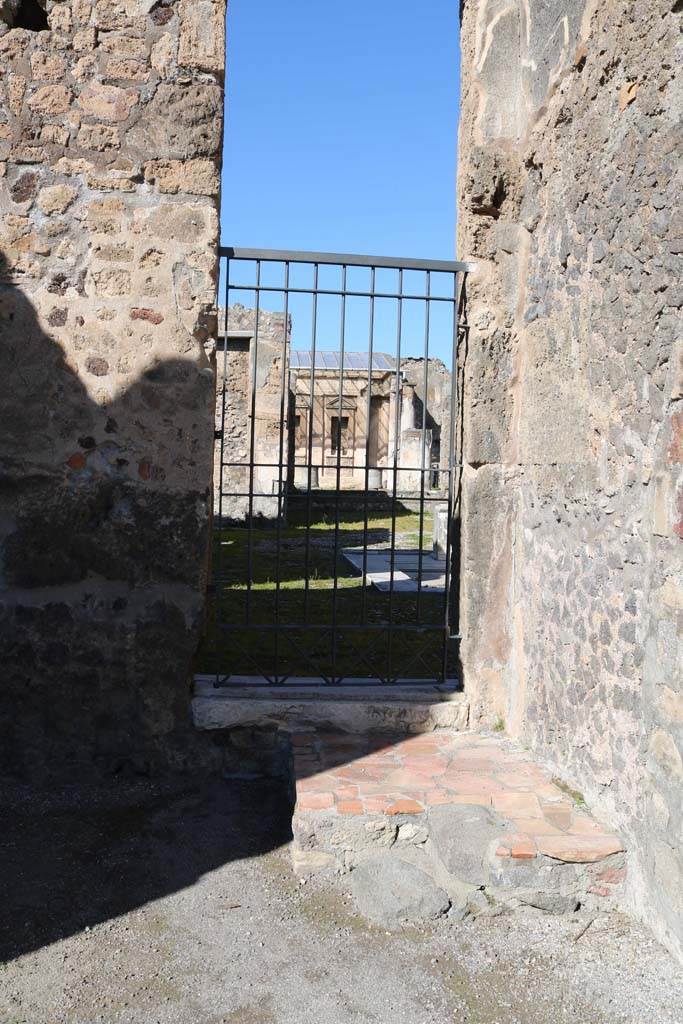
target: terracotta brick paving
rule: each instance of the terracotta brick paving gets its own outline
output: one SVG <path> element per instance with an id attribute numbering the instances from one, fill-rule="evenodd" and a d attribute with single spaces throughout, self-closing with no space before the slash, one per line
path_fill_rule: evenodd
<path id="1" fill-rule="evenodd" d="M 419 815 L 432 806 L 447 804 L 472 804 L 488 806 L 509 824 L 509 830 L 501 835 L 497 856 L 531 860 L 540 853 L 567 862 L 593 863 L 624 849 L 619 837 L 609 832 L 575 804 L 528 755 L 498 737 L 456 733 L 444 730 L 412 737 L 364 736 L 352 737 L 327 733 L 296 734 L 293 739 L 298 811 L 317 811 L 347 816 L 368 814 Z"/>

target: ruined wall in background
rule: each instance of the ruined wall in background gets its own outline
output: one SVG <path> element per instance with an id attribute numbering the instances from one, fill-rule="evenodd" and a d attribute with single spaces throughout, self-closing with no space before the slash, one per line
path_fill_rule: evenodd
<path id="1" fill-rule="evenodd" d="M 509 730 L 555 762 L 626 837 L 631 851 L 630 891 L 633 904 L 672 950 L 683 946 L 683 680 L 683 592 L 683 372 L 680 332 L 680 184 L 675 177 L 682 93 L 673 73 L 680 60 L 681 5 L 670 0 L 555 0 L 463 0 L 463 101 L 459 162 L 459 255 L 480 261 L 469 290 L 470 339 L 465 378 L 465 445 L 462 598 L 465 684 L 480 722 L 503 716 Z"/>
<path id="2" fill-rule="evenodd" d="M 186 755 L 190 664 L 201 620 L 209 520 L 214 407 L 213 348 L 219 173 L 222 125 L 225 3 L 221 0 L 46 0 L 48 30 L 36 32 L 10 26 L 16 4 L 4 3 L 0 23 L 0 419 L 2 488 L 0 492 L 2 716 L 0 770 L 37 770 L 96 764 L 104 769 L 181 761 Z"/>
<path id="3" fill-rule="evenodd" d="M 432 430 L 438 446 L 440 467 L 446 469 L 449 461 L 450 433 L 451 373 L 442 360 L 430 357 L 429 362 L 427 382 L 427 427 Z M 421 428 L 425 406 L 424 391 L 424 359 L 412 357 L 401 359 L 401 371 L 404 377 L 415 389 L 415 396 L 417 400 L 416 419 L 416 426 Z"/>
<path id="4" fill-rule="evenodd" d="M 285 388 L 285 417 L 287 412 L 288 356 L 293 320 L 283 312 L 258 309 L 258 344 L 256 344 L 256 309 L 236 303 L 228 307 L 227 336 L 224 307 L 218 310 L 218 350 L 216 354 L 216 442 L 214 452 L 214 514 L 225 519 L 243 520 L 249 516 L 250 468 L 252 453 L 252 383 L 254 376 L 254 357 L 256 353 L 256 394 L 254 406 L 253 491 L 258 494 L 275 495 L 286 485 L 289 440 L 286 422 L 282 436 L 282 458 L 280 454 L 280 426 Z M 252 499 L 251 513 L 271 517 L 278 514 L 278 497 Z M 219 470 L 223 459 L 223 474 Z"/>

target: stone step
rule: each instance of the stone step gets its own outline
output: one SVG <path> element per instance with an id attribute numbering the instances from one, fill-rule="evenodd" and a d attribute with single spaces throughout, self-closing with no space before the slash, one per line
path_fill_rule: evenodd
<path id="1" fill-rule="evenodd" d="M 571 912 L 580 906 L 598 910 L 617 906 L 626 873 L 624 848 L 621 838 L 598 823 L 522 750 L 498 736 L 442 731 L 420 736 L 346 735 L 335 732 L 307 732 L 293 735 L 296 804 L 293 819 L 292 857 L 295 869 L 303 875 L 321 871 L 350 872 L 350 885 L 362 912 L 384 926 L 427 915 L 447 904 L 453 913 L 491 914 L 530 905 L 552 913 Z M 424 900 L 413 891 L 420 878 Z"/>
<path id="2" fill-rule="evenodd" d="M 432 551 L 424 551 L 420 560 L 419 551 L 395 550 L 393 570 L 391 553 L 390 549 L 373 549 L 365 554 L 362 549 L 344 548 L 342 552 L 343 558 L 361 575 L 365 566 L 366 578 L 375 588 L 383 592 L 394 591 L 398 593 L 417 593 L 419 589 L 426 592 L 443 593 L 445 588 L 446 560 L 433 557 Z"/>
<path id="3" fill-rule="evenodd" d="M 253 676 L 232 677 L 228 686 L 214 687 L 215 676 L 199 675 L 195 677 L 192 710 L 195 727 L 204 730 L 274 727 L 293 733 L 311 730 L 333 730 L 342 736 L 389 732 L 393 735 L 429 732 L 442 729 L 461 730 L 467 728 L 469 704 L 463 693 L 424 681 L 381 686 L 359 680 L 356 685 L 343 686 L 316 685 L 315 681 L 291 679 L 285 686 L 259 686 Z"/>

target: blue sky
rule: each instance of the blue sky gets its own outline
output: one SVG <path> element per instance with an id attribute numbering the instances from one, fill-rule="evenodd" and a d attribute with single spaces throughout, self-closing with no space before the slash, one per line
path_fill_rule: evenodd
<path id="1" fill-rule="evenodd" d="M 447 259 L 455 257 L 455 177 L 459 93 L 458 0 L 432 0 L 421 7 L 412 0 L 347 0 L 344 4 L 310 0 L 229 0 L 227 60 L 227 99 L 222 202 L 222 244 L 236 246 L 317 250 Z M 349 348 L 367 348 L 361 340 L 367 313 L 360 302 L 347 310 L 354 338 Z M 294 300 L 294 345 L 307 347 L 308 310 Z M 333 308 L 322 314 L 322 348 L 336 348 L 339 334 Z M 406 337 L 406 351 L 421 345 L 422 308 L 405 309 L 406 323 L 413 325 L 414 341 Z M 392 331 L 388 309 L 382 345 L 389 348 Z M 282 308 L 282 298 L 264 296 L 265 308 Z M 230 298 L 253 306 L 253 294 L 240 293 Z M 445 354 L 446 342 L 435 344 L 434 354 Z"/>
<path id="2" fill-rule="evenodd" d="M 432 0 L 421 6 L 413 0 L 345 0 L 344 4 L 320 0 L 230 0 L 228 19 L 227 127 L 224 153 L 222 243 L 247 246 L 365 252 L 372 254 L 453 258 L 455 226 L 455 162 L 459 77 L 458 0 Z"/>

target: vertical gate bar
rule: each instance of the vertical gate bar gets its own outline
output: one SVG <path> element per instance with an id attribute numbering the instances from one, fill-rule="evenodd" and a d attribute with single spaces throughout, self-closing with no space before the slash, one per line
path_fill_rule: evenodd
<path id="1" fill-rule="evenodd" d="M 311 364 L 310 373 L 310 399 L 307 444 L 307 481 L 306 514 L 305 560 L 304 571 L 304 624 L 309 625 L 309 599 L 310 541 L 311 517 L 312 462 L 315 389 L 315 372 L 317 333 L 317 309 L 319 274 L 319 264 L 315 263 L 314 267 L 313 288 Z"/>
<path id="2" fill-rule="evenodd" d="M 445 577 L 443 646 L 442 651 L 442 682 L 446 683 L 448 676 L 448 658 L 451 628 L 450 623 L 451 553 L 452 522 L 453 512 L 453 488 L 455 473 L 455 448 L 457 404 L 457 384 L 459 325 L 458 294 L 458 272 L 453 273 L 453 299 L 452 312 L 453 324 L 451 378 L 448 471 L 448 488 Z"/>
<path id="3" fill-rule="evenodd" d="M 279 443 L 277 516 L 276 527 L 276 570 L 275 593 L 275 612 L 274 617 L 276 628 L 280 625 L 281 552 L 283 477 L 283 470 L 285 419 L 285 400 L 289 345 L 288 336 L 289 302 L 289 275 L 290 265 L 289 261 L 285 261 L 284 279 L 285 289 L 284 332 L 281 356 L 282 360 L 280 406 Z M 279 681 L 279 627 L 274 630 L 274 674 L 276 681 Z"/>
<path id="4" fill-rule="evenodd" d="M 367 607 L 367 566 L 368 544 L 368 523 L 370 439 L 372 372 L 374 341 L 375 300 L 376 274 L 376 267 L 371 267 L 369 328 L 368 351 L 368 370 L 366 416 L 365 476 L 364 503 L 363 554 L 362 590 L 361 595 L 361 624 L 366 625 Z"/>
<path id="5" fill-rule="evenodd" d="M 420 504 L 419 521 L 418 576 L 416 606 L 416 623 L 420 624 L 420 607 L 422 587 L 423 550 L 424 536 L 424 510 L 426 433 L 428 382 L 429 358 L 430 304 L 431 280 L 430 271 L 426 271 L 425 323 L 424 348 L 423 399 L 421 442 Z M 433 508 L 430 502 L 430 506 L 433 514 Z"/>
<path id="6" fill-rule="evenodd" d="M 339 506 L 341 482 L 341 456 L 342 446 L 341 441 L 343 401 L 345 339 L 346 296 L 347 280 L 347 267 L 343 264 L 342 271 L 340 325 L 339 382 L 337 437 L 336 484 L 335 497 L 334 563 L 332 606 L 332 682 L 338 682 L 336 667 L 337 663 L 337 615 L 338 581 L 339 533 Z"/>
<path id="7" fill-rule="evenodd" d="M 224 577 L 223 570 L 223 546 L 221 542 L 223 514 L 223 487 L 226 405 L 226 388 L 227 366 L 230 276 L 230 257 L 225 257 L 225 296 L 223 361 L 221 388 L 221 419 L 220 460 L 218 474 L 218 528 L 214 530 L 214 537 L 218 536 L 218 555 L 214 552 L 213 556 L 216 560 L 218 568 L 218 580 L 222 582 Z M 223 591 L 220 583 L 214 583 L 214 612 L 217 625 L 223 621 Z M 218 644 L 215 687 L 219 682 L 219 670 L 218 659 L 223 638 L 222 631 L 217 629 L 222 642 Z M 215 468 L 215 449 L 214 451 L 214 470 Z M 212 498 L 215 507 L 215 500 L 212 494 Z"/>
<path id="8" fill-rule="evenodd" d="M 261 260 L 256 260 L 255 322 L 251 382 L 250 423 L 249 478 L 248 521 L 247 587 L 246 602 L 246 624 L 251 625 L 251 598 L 253 567 L 253 516 L 255 437 L 258 342 L 260 303 L 260 286 Z"/>
<path id="9" fill-rule="evenodd" d="M 462 503 L 463 425 L 460 410 L 462 403 L 462 388 L 464 384 L 464 364 L 466 359 L 468 339 L 467 306 L 467 271 L 461 271 L 457 307 L 458 329 L 458 344 L 457 373 L 453 383 L 455 395 L 453 416 L 455 421 L 453 501 L 453 517 L 454 521 L 452 569 L 452 573 L 456 575 L 455 586 L 452 592 L 452 606 L 449 612 L 449 623 L 452 636 L 454 629 L 458 644 L 460 640 L 460 599 Z"/>
<path id="10" fill-rule="evenodd" d="M 396 526 L 396 505 L 401 407 L 400 380 L 401 368 L 400 369 L 402 336 L 403 286 L 403 268 L 398 270 L 398 308 L 396 350 L 395 405 L 394 426 L 393 477 L 391 507 L 392 511 L 389 600 L 388 671 L 387 675 L 391 680 L 393 669 L 393 607 L 395 564 Z"/>

